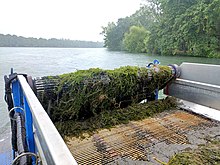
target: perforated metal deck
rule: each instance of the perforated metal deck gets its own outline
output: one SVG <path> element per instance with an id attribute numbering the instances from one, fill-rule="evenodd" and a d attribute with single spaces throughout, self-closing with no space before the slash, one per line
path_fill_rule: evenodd
<path id="1" fill-rule="evenodd" d="M 159 143 L 164 142 L 169 145 L 170 144 L 175 144 L 186 145 L 190 143 L 185 133 L 191 130 L 214 126 L 216 122 L 182 111 L 176 111 L 171 113 L 165 114 L 161 113 L 159 117 L 149 118 L 141 121 L 131 122 L 125 125 L 120 125 L 110 130 L 105 129 L 100 131 L 92 136 L 86 139 L 82 140 L 75 138 L 69 138 L 67 143 L 70 150 L 76 160 L 79 164 L 107 164 L 119 159 L 123 159 L 127 158 L 133 160 L 145 161 L 149 160 L 149 156 L 150 152 L 149 148 Z"/>

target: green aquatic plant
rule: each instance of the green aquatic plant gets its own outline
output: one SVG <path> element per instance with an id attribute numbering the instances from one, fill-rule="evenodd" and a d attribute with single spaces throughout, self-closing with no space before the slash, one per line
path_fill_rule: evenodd
<path id="1" fill-rule="evenodd" d="M 173 156 L 167 165 L 219 165 L 220 163 L 220 140 L 212 140 L 208 143 L 200 146 L 198 148 L 190 151 L 186 151 L 181 153 L 179 153 Z"/>
<path id="2" fill-rule="evenodd" d="M 73 120 L 71 120 L 55 122 L 55 125 L 58 130 L 62 136 L 74 136 L 79 137 L 77 136 L 83 137 L 84 132 L 85 133 L 92 134 L 99 129 L 104 128 L 110 128 L 116 125 L 122 124 L 126 124 L 130 121 L 135 121 L 144 119 L 148 117 L 150 117 L 156 114 L 176 107 L 176 99 L 172 97 L 168 97 L 162 100 L 156 101 L 140 104 L 134 104 L 129 106 L 125 108 L 115 109 L 107 111 L 103 111 L 97 115 L 87 119 L 79 121 Z"/>
<path id="3" fill-rule="evenodd" d="M 73 73 L 70 73 L 57 76 L 50 76 L 42 78 L 46 85 L 53 84 L 53 88 L 49 90 L 44 90 L 42 94 L 38 94 L 39 99 L 51 118 L 55 122 L 59 122 L 71 120 L 81 121 L 95 116 L 103 112 L 109 113 L 113 110 L 126 107 L 134 103 L 138 103 L 154 93 L 155 89 L 162 89 L 167 82 L 172 78 L 172 74 L 171 69 L 167 66 L 160 66 L 156 68 L 150 68 L 131 66 L 127 66 L 112 70 L 104 70 L 96 68 L 85 70 L 79 70 Z"/>

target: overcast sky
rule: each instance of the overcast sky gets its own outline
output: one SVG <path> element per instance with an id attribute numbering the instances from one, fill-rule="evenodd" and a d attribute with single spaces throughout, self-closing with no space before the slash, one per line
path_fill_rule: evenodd
<path id="1" fill-rule="evenodd" d="M 102 31 L 101 26 L 105 26 L 109 22 L 113 21 L 116 22 L 118 18 L 121 18 L 133 14 L 140 6 L 141 0 L 0 0 L 0 33 L 5 34 L 13 34 L 21 36 L 29 37 L 56 38 L 61 38 L 77 40 L 81 40 L 102 41 L 103 37 L 99 33 Z"/>

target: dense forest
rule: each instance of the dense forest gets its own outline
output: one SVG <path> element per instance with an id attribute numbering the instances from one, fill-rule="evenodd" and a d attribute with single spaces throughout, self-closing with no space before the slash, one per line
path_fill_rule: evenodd
<path id="1" fill-rule="evenodd" d="M 72 40 L 62 39 L 58 39 L 52 38 L 53 39 L 48 39 L 38 38 L 40 39 L 34 38 L 27 38 L 19 36 L 13 35 L 6 35 L 0 34 L 0 47 L 52 47 L 71 48 L 99 48 L 103 47 L 103 43 L 101 42 L 84 41 Z"/>
<path id="2" fill-rule="evenodd" d="M 104 45 L 111 50 L 126 50 L 130 52 L 145 52 L 153 54 L 168 55 L 185 55 L 192 56 L 215 57 L 220 58 L 220 0 L 145 0 L 146 3 L 134 14 L 125 18 L 120 18 L 116 23 L 110 22 L 106 27 L 102 27 L 103 29 L 102 33 L 104 36 Z"/>

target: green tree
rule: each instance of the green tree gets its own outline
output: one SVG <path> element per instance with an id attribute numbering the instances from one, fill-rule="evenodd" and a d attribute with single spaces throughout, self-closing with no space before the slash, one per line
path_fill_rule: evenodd
<path id="1" fill-rule="evenodd" d="M 184 1 L 176 0 L 153 0 L 160 2 L 160 7 L 161 13 L 159 21 L 155 21 L 155 23 L 151 29 L 151 35 L 149 41 L 149 48 L 152 52 L 156 51 L 164 55 L 185 55 L 217 57 L 219 56 L 220 42 L 219 36 L 220 8 L 220 0 L 188 0 Z"/>
<path id="2" fill-rule="evenodd" d="M 113 23 L 104 28 L 105 46 L 112 50 L 122 50 L 124 49 L 130 51 L 142 52 L 147 49 L 149 53 L 154 53 L 164 55 L 185 55 L 209 57 L 220 57 L 220 0 L 144 0 L 148 2 L 132 15 L 128 17 L 119 19 L 117 23 Z M 129 30 L 132 26 L 143 27 L 149 32 L 149 39 L 147 39 L 147 44 L 145 44 L 145 50 L 141 50 L 140 46 L 135 45 L 135 43 L 140 43 L 139 41 L 143 39 L 142 36 L 134 38 L 135 34 L 131 35 Z M 137 36 L 138 36 L 138 32 L 134 32 Z"/>
<path id="3" fill-rule="evenodd" d="M 124 35 L 129 29 L 132 25 L 136 25 L 135 24 L 134 20 L 129 17 L 125 17 L 127 18 L 122 18 L 118 19 L 117 23 L 108 23 L 107 27 L 102 27 L 103 30 L 101 34 L 105 35 L 104 36 L 104 43 L 105 47 L 106 47 L 111 50 L 123 50 L 123 41 Z"/>
<path id="4" fill-rule="evenodd" d="M 53 39 L 47 39 L 39 38 L 39 39 L 31 37 L 32 38 L 27 38 L 19 36 L 19 37 L 15 35 L 6 35 L 0 34 L 0 47 L 62 47 L 67 48 L 65 47 L 76 48 L 98 48 L 103 47 L 103 43 L 101 42 L 83 41 L 74 40 L 60 39 L 51 38 Z"/>
<path id="5" fill-rule="evenodd" d="M 125 33 L 125 36 L 123 42 L 125 49 L 126 50 L 130 52 L 146 52 L 147 50 L 147 43 L 149 38 L 150 32 L 145 29 L 144 27 L 132 26 L 130 28 L 128 33 Z"/>

